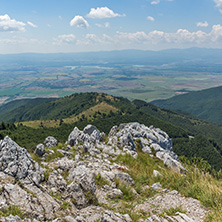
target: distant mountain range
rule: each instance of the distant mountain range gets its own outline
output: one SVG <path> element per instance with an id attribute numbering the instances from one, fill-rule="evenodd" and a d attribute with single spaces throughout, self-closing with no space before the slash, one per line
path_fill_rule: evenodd
<path id="1" fill-rule="evenodd" d="M 173 63 L 213 63 L 217 63 L 217 65 L 221 65 L 222 53 L 222 49 L 193 48 L 187 49 L 172 49 L 157 51 L 130 50 L 108 51 L 90 52 L 68 53 L 54 53 L 48 54 L 34 53 L 12 54 L 0 54 L 0 66 L 9 65 L 16 65 L 17 64 L 26 66 L 30 65 L 47 66 L 51 65 L 55 66 L 76 65 L 89 65 L 102 64 L 106 65 L 107 63 L 115 65 L 122 64 L 154 65 L 161 65 Z"/>
<path id="2" fill-rule="evenodd" d="M 158 100 L 151 102 L 153 104 L 157 106 L 162 108 L 166 108 L 175 110 L 179 110 L 188 112 L 196 116 L 201 119 L 216 123 L 222 124 L 222 86 L 218 87 L 217 87 L 199 91 L 187 93 L 188 94 L 178 95 L 173 97 L 165 100 Z"/>

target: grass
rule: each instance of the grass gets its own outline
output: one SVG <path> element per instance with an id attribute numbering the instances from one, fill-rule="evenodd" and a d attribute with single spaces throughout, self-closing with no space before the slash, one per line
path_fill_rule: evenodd
<path id="1" fill-rule="evenodd" d="M 153 195 L 156 193 L 149 189 L 143 192 L 142 188 L 145 184 L 151 186 L 153 183 L 160 182 L 163 188 L 167 188 L 171 190 L 176 190 L 185 196 L 194 198 L 199 200 L 206 208 L 210 209 L 210 213 L 208 215 L 206 219 L 207 222 L 222 221 L 222 181 L 218 180 L 208 173 L 205 173 L 196 167 L 192 166 L 185 165 L 188 171 L 186 174 L 182 174 L 176 173 L 164 167 L 162 162 L 154 158 L 149 157 L 149 155 L 144 153 L 138 152 L 138 157 L 139 158 L 135 159 L 129 155 L 122 155 L 117 157 L 117 162 L 127 166 L 129 170 L 128 174 L 129 173 L 135 182 L 137 192 L 142 196 L 146 196 L 148 197 Z M 153 171 L 154 169 L 158 170 L 163 176 L 153 177 Z"/>
<path id="2" fill-rule="evenodd" d="M 0 217 L 7 217 L 11 215 L 16 216 L 16 215 L 20 217 L 22 219 L 24 219 L 24 215 L 22 211 L 18 206 L 11 205 L 8 207 L 0 210 Z"/>
<path id="3" fill-rule="evenodd" d="M 125 184 L 121 184 L 118 186 L 118 190 L 119 189 L 122 191 L 123 195 L 123 200 L 128 201 L 133 201 L 135 196 L 130 186 L 126 186 Z"/>
<path id="4" fill-rule="evenodd" d="M 186 214 L 186 211 L 181 208 L 181 206 L 179 206 L 175 208 L 165 209 L 163 215 L 164 217 L 164 213 L 169 216 L 175 216 L 177 212 Z"/>
<path id="5" fill-rule="evenodd" d="M 101 174 L 97 174 L 96 176 L 95 174 L 95 182 L 98 188 L 100 188 L 105 185 L 109 185 L 109 182 L 102 177 Z"/>
<path id="6" fill-rule="evenodd" d="M 61 152 L 60 152 L 57 150 L 62 148 L 62 144 L 59 144 L 55 147 L 49 149 L 55 151 L 54 152 L 54 153 L 48 155 L 45 160 L 47 162 L 51 162 L 55 160 L 56 158 L 60 158 L 64 156 Z M 48 149 L 47 149 L 45 149 L 47 153 Z"/>
<path id="7" fill-rule="evenodd" d="M 69 203 L 65 201 L 60 205 L 61 209 L 66 210 L 68 209 L 71 210 L 71 206 L 70 203 Z"/>
<path id="8" fill-rule="evenodd" d="M 63 119 L 63 123 L 71 124 L 79 121 L 79 120 L 84 114 L 84 118 L 85 118 L 88 120 L 93 120 L 94 116 L 93 118 L 94 115 L 96 119 L 96 115 L 109 114 L 111 110 L 114 114 L 115 113 L 120 110 L 115 107 L 106 103 L 107 102 L 102 102 L 86 110 L 75 116 L 73 116 L 66 118 Z M 21 123 L 25 126 L 37 129 L 38 128 L 44 127 L 48 128 L 53 127 L 59 127 L 60 125 L 60 121 L 58 120 L 34 120 L 32 121 L 24 121 Z"/>

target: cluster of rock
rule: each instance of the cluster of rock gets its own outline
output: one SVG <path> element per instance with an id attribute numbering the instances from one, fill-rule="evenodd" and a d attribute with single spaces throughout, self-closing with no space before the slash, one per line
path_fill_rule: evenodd
<path id="1" fill-rule="evenodd" d="M 118 213 L 118 205 L 113 200 L 123 198 L 123 192 L 118 188 L 117 183 L 124 184 L 129 187 L 135 198 L 140 196 L 134 188 L 135 183 L 132 177 L 128 173 L 127 167 L 115 163 L 115 158 L 119 155 L 124 155 L 129 154 L 136 158 L 138 149 L 155 157 L 163 161 L 166 166 L 178 172 L 186 171 L 178 160 L 177 155 L 173 152 L 171 140 L 167 134 L 159 129 L 152 127 L 149 128 L 142 124 L 136 123 L 128 123 L 112 127 L 107 139 L 95 126 L 89 125 L 85 127 L 82 132 L 76 126 L 69 136 L 66 145 L 61 149 L 53 148 L 59 143 L 54 137 L 47 137 L 44 144 L 40 144 L 36 147 L 35 154 L 42 158 L 41 165 L 34 161 L 28 153 L 26 149 L 22 148 L 8 137 L 0 141 L 0 210 L 5 209 L 12 205 L 18 206 L 23 211 L 25 220 L 17 216 L 1 217 L 0 221 L 51 221 L 58 222 L 62 221 L 71 222 L 89 222 L 93 221 L 108 222 L 129 222 L 133 221 L 128 214 L 124 214 Z M 172 207 L 171 201 L 175 206 L 180 206 L 189 214 L 185 215 L 180 213 L 172 218 L 164 218 L 157 215 L 153 215 L 141 221 L 177 221 L 176 218 L 181 222 L 202 221 L 207 211 L 200 205 L 199 201 L 181 196 L 178 192 L 163 189 L 160 183 L 152 184 L 152 189 L 157 191 L 158 193 L 154 198 L 145 200 L 142 204 L 134 206 L 133 212 L 140 212 L 151 213 L 158 208 L 160 214 L 166 208 Z M 53 160 L 51 163 L 44 162 L 46 156 L 52 154 L 55 149 L 64 156 Z M 162 175 L 155 169 L 152 176 L 159 177 Z M 107 184 L 97 185 L 96 180 L 103 180 Z M 106 206 L 113 209 L 113 211 L 107 210 Z M 144 189 L 150 189 L 147 185 Z M 48 148 L 46 152 L 45 146 Z"/>
<path id="2" fill-rule="evenodd" d="M 47 148 L 51 148 L 56 146 L 58 143 L 58 142 L 54 137 L 50 136 L 48 136 L 45 140 L 43 144 L 42 143 L 37 145 L 35 150 L 35 154 L 41 157 L 45 157 L 47 156 L 45 152 L 45 147 L 46 146 Z M 45 145 L 44 147 L 44 145 L 45 144 Z"/>

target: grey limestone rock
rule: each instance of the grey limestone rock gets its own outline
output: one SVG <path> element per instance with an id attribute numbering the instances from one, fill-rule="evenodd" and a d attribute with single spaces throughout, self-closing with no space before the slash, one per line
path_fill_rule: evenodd
<path id="1" fill-rule="evenodd" d="M 67 222 L 77 222 L 76 219 L 70 216 L 66 216 L 65 218 L 64 216 L 64 221 Z"/>
<path id="2" fill-rule="evenodd" d="M 162 186 L 159 182 L 154 184 L 150 187 L 154 190 L 157 190 L 162 189 Z"/>
<path id="3" fill-rule="evenodd" d="M 181 222 L 196 222 L 191 218 L 189 217 L 185 214 L 177 212 L 175 216 L 168 216 L 166 215 L 165 217 L 154 215 L 146 219 L 145 222 L 175 222 L 173 221 L 178 222 L 176 221 Z"/>
<path id="4" fill-rule="evenodd" d="M 187 171 L 178 160 L 175 159 L 167 153 L 163 151 L 160 151 L 156 153 L 156 157 L 164 162 L 165 165 L 169 168 L 175 171 L 176 172 L 183 173 Z"/>
<path id="5" fill-rule="evenodd" d="M 180 164 L 178 160 L 178 156 L 173 152 L 172 141 L 166 133 L 158 128 L 154 128 L 153 126 L 148 127 L 142 124 L 135 122 L 130 123 L 124 123 L 119 125 L 119 127 L 115 126 L 110 130 L 109 137 L 110 135 L 109 142 L 109 146 L 114 141 L 118 146 L 122 147 L 125 152 L 127 152 L 127 149 L 132 152 L 136 152 L 136 143 L 140 146 L 143 152 L 148 153 L 151 155 L 153 150 L 158 158 L 163 161 L 165 165 L 174 170 L 180 172 L 186 171 L 186 169 Z M 132 155 L 134 153 L 128 153 Z M 117 143 L 116 139 L 113 138 L 117 138 Z"/>
<path id="6" fill-rule="evenodd" d="M 47 148 L 51 148 L 56 146 L 58 143 L 58 142 L 54 137 L 50 136 L 49 136 L 45 139 L 44 144 L 45 144 Z"/>
<path id="7" fill-rule="evenodd" d="M 94 193 L 96 190 L 96 185 L 94 176 L 92 172 L 84 165 L 78 165 L 78 166 L 71 169 L 70 172 L 69 176 L 69 180 L 73 180 L 74 181 L 81 186 L 81 187 L 84 191 Z"/>
<path id="8" fill-rule="evenodd" d="M 22 179 L 28 176 L 29 172 L 33 170 L 33 161 L 26 149 L 22 148 L 9 137 L 7 136 L 2 140 L 0 142 L 0 171 L 3 171 L 4 173 L 14 177 L 17 179 Z"/>
<path id="9" fill-rule="evenodd" d="M 120 172 L 121 171 L 116 171 L 115 174 L 115 178 L 119 179 L 121 182 L 129 186 L 134 186 L 135 184 L 134 180 L 132 179 L 128 173 Z"/>
<path id="10" fill-rule="evenodd" d="M 23 221 L 19 216 L 15 216 L 11 215 L 7 217 L 2 217 L 0 218 L 0 222 L 23 222 Z"/>
<path id="11" fill-rule="evenodd" d="M 91 125 L 87 125 L 83 130 L 84 131 L 80 131 L 76 126 L 74 129 L 70 134 L 68 138 L 68 143 L 72 146 L 79 144 L 80 142 L 84 144 L 85 143 L 90 143 L 88 144 L 99 142 L 100 140 L 100 132 L 95 126 Z"/>
<path id="12" fill-rule="evenodd" d="M 79 185 L 74 182 L 73 181 L 70 185 L 69 184 L 65 193 L 65 198 L 68 199 L 66 198 L 71 198 L 71 199 L 74 203 L 75 206 L 79 209 L 80 209 L 84 208 L 88 206 L 88 201 L 85 196 L 84 192 L 82 190 Z"/>
<path id="13" fill-rule="evenodd" d="M 160 171 L 154 170 L 153 171 L 153 175 L 154 177 L 161 176 L 163 175 L 160 173 L 158 172 Z"/>
<path id="14" fill-rule="evenodd" d="M 60 159 L 55 162 L 55 163 L 59 169 L 67 171 L 71 169 L 75 164 L 75 162 L 71 159 L 66 158 L 68 157 L 64 157 Z"/>
<path id="15" fill-rule="evenodd" d="M 49 187 L 53 188 L 58 192 L 63 192 L 65 191 L 67 187 L 67 183 L 66 182 L 63 178 L 57 171 L 53 171 L 49 176 L 47 183 L 48 183 Z"/>
<path id="16" fill-rule="evenodd" d="M 123 194 L 121 190 L 119 189 L 113 188 L 115 189 L 111 189 L 107 194 L 107 197 L 111 199 L 118 198 L 122 198 L 123 196 Z"/>
<path id="17" fill-rule="evenodd" d="M 35 154 L 41 157 L 45 154 L 45 148 L 43 144 L 38 144 L 36 147 L 35 151 L 34 152 Z"/>
<path id="18" fill-rule="evenodd" d="M 132 222 L 132 220 L 129 216 L 128 214 L 123 215 L 118 213 L 116 213 L 109 211 L 105 211 L 101 219 L 101 222 Z"/>

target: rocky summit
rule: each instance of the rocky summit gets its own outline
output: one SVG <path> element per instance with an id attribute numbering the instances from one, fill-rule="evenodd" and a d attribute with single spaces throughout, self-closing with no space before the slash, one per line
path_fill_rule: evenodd
<path id="1" fill-rule="evenodd" d="M 69 136 L 66 144 L 60 144 L 54 137 L 50 136 L 35 148 L 35 152 L 30 154 L 7 136 L 0 142 L 0 208 L 1 216 L 0 221 L 22 221 L 87 222 L 102 222 L 161 221 L 184 222 L 203 221 L 208 211 L 198 200 L 186 197 L 178 192 L 162 185 L 160 181 L 166 173 L 178 175 L 182 178 L 187 171 L 178 160 L 178 156 L 173 151 L 172 141 L 166 133 L 159 129 L 134 122 L 112 127 L 108 135 L 99 131 L 95 126 L 87 125 L 82 131 L 75 127 Z M 135 180 L 136 177 L 125 164 L 127 161 L 136 167 L 140 164 L 145 164 L 142 170 L 146 170 L 153 173 Z M 169 215 L 168 211 L 176 209 L 174 214 Z"/>

